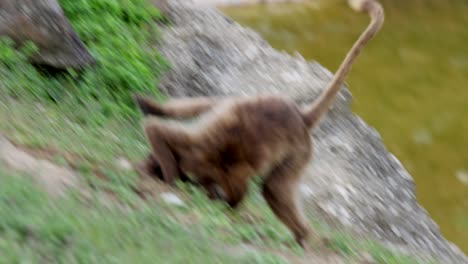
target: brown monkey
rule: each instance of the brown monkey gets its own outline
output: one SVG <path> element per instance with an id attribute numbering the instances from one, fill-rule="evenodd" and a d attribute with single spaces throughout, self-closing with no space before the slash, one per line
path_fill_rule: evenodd
<path id="1" fill-rule="evenodd" d="M 368 12 L 372 21 L 353 46 L 340 66 L 333 79 L 317 100 L 309 107 L 302 109 L 292 101 L 278 96 L 271 95 L 248 98 L 240 97 L 212 98 L 208 97 L 173 99 L 164 104 L 159 104 L 136 95 L 135 100 L 146 117 L 143 123 L 143 128 L 152 147 L 152 157 L 148 164 L 159 164 L 165 181 L 171 184 L 185 172 L 192 177 L 210 192 L 214 192 L 212 186 L 218 186 L 221 191 L 217 194 L 234 208 L 242 200 L 247 190 L 248 181 L 251 177 L 258 176 L 263 180 L 262 194 L 274 213 L 293 233 L 296 241 L 303 247 L 310 232 L 309 227 L 298 205 L 297 188 L 301 174 L 312 153 L 312 144 L 309 131 L 318 124 L 321 117 L 327 112 L 351 67 L 361 50 L 381 28 L 384 18 L 382 6 L 375 0 L 349 0 L 350 4 L 355 10 Z M 186 119 L 200 117 L 196 121 L 189 124 L 163 118 Z"/>

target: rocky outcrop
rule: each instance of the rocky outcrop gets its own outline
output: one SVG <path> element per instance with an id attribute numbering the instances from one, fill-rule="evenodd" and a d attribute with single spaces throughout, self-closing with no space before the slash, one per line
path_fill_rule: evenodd
<path id="1" fill-rule="evenodd" d="M 308 209 L 351 230 L 370 235 L 392 247 L 423 258 L 429 256 L 438 258 L 444 263 L 468 263 L 467 259 L 461 251 L 442 236 L 438 227 L 416 200 L 413 180 L 397 159 L 385 148 L 378 133 L 350 111 L 351 94 L 344 86 L 332 110 L 313 135 L 315 139 L 315 156 L 303 178 L 302 192 Z M 188 0 L 153 0 L 172 22 L 170 26 L 163 29 L 160 50 L 172 65 L 172 70 L 165 75 L 159 88 L 171 96 L 196 95 L 251 95 L 263 93 L 275 93 L 291 97 L 302 103 L 313 101 L 331 78 L 331 73 L 316 62 L 307 62 L 300 55 L 293 56 L 274 50 L 256 33 L 239 25 L 212 8 L 202 7 Z"/>
<path id="2" fill-rule="evenodd" d="M 34 42 L 39 47 L 39 53 L 31 59 L 36 63 L 60 69 L 70 68 L 79 69 L 87 65 L 94 64 L 94 60 L 72 27 L 65 15 L 57 0 L 0 0 L 0 36 L 5 35 L 10 37 L 19 45 L 29 40 Z"/>

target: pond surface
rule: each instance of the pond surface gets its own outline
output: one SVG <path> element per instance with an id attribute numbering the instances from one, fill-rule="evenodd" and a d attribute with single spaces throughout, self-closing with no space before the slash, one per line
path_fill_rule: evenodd
<path id="1" fill-rule="evenodd" d="M 385 0 L 386 22 L 381 32 L 364 50 L 347 80 L 354 97 L 353 109 L 380 132 L 389 150 L 397 156 L 415 179 L 418 199 L 440 226 L 444 235 L 468 254 L 468 1 L 460 0 L 391 0 Z M 368 23 L 367 15 L 352 12 L 344 1 L 330 0 L 316 0 L 309 4 L 293 4 L 263 5 L 224 9 L 225 13 L 237 21 L 256 30 L 276 48 L 290 52 L 299 51 L 306 59 L 316 60 L 332 71 L 336 70 L 349 48 Z"/>

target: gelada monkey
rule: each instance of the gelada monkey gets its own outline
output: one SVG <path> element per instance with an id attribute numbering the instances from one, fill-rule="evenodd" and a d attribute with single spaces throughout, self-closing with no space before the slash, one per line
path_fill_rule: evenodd
<path id="1" fill-rule="evenodd" d="M 384 20 L 383 7 L 375 0 L 349 0 L 350 5 L 355 11 L 366 12 L 370 15 L 371 22 L 352 47 L 329 84 L 318 99 L 303 109 L 291 100 L 275 95 L 264 95 L 252 97 L 201 97 L 173 99 L 160 104 L 140 96 L 135 96 L 135 100 L 145 116 L 143 127 L 149 142 L 152 148 L 152 152 L 146 161 L 145 168 L 154 168 L 160 166 L 163 180 L 172 185 L 176 179 L 192 179 L 207 189 L 210 196 L 221 198 L 234 208 L 242 200 L 246 193 L 249 179 L 253 177 L 262 177 L 262 194 L 275 215 L 291 230 L 297 242 L 304 247 L 311 232 L 299 206 L 297 187 L 304 168 L 311 158 L 312 150 L 311 130 L 318 125 L 320 119 L 328 110 L 352 66 L 362 49 L 380 29 Z M 194 122 L 180 122 L 180 119 L 188 119 L 198 117 Z"/>

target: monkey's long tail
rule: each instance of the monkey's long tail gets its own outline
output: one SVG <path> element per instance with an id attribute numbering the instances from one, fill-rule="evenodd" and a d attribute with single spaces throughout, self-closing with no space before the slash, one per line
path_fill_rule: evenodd
<path id="1" fill-rule="evenodd" d="M 316 101 L 314 101 L 312 105 L 301 114 L 305 123 L 310 129 L 317 125 L 321 117 L 327 112 L 335 97 L 342 85 L 351 68 L 353 63 L 360 53 L 363 48 L 376 34 L 382 26 L 384 19 L 383 7 L 375 0 L 348 0 L 350 6 L 357 12 L 367 12 L 371 18 L 371 22 L 366 29 L 360 36 L 348 53 L 335 74 L 334 77 L 327 87 Z"/>

